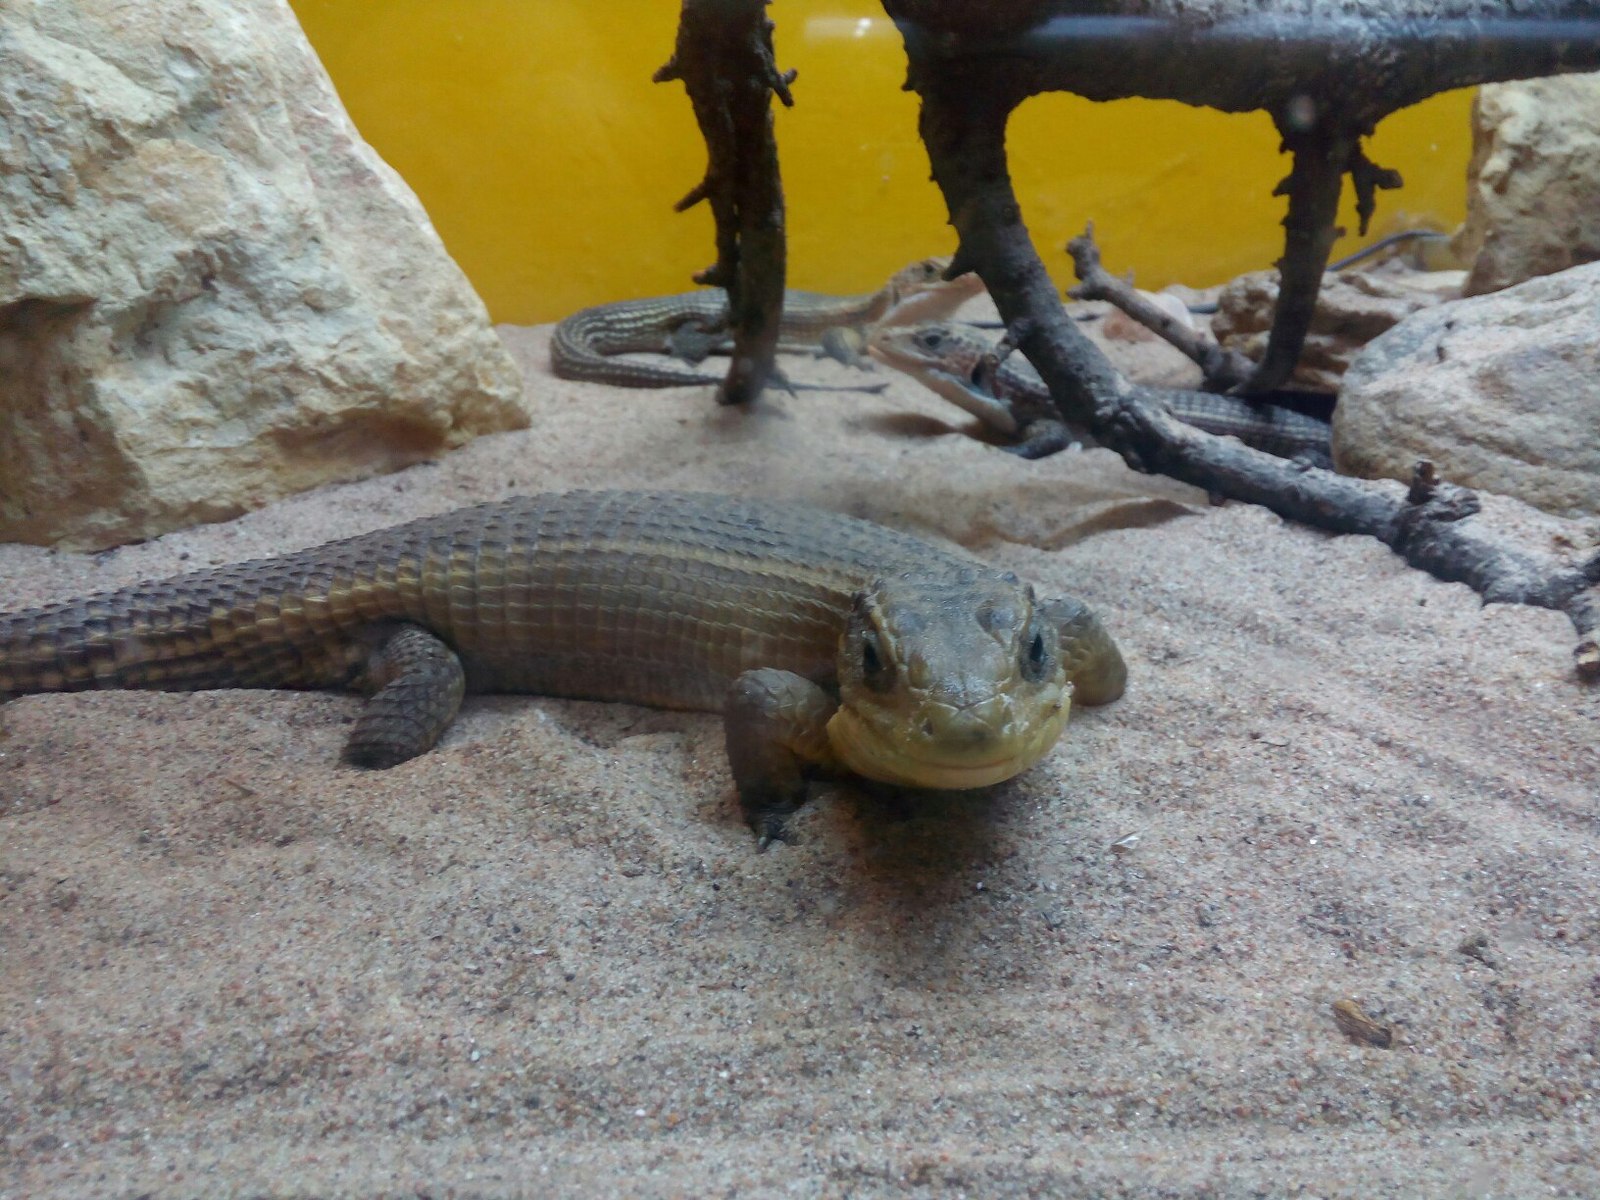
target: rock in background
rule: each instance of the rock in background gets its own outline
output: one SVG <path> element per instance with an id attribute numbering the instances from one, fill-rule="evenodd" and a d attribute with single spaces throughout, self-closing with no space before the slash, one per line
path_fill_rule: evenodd
<path id="1" fill-rule="evenodd" d="M 1406 268 L 1395 259 L 1377 267 L 1325 274 L 1311 327 L 1291 382 L 1294 387 L 1337 394 L 1345 371 L 1367 344 L 1413 312 L 1459 296 L 1464 273 L 1459 271 L 1419 271 Z M 1278 272 L 1272 270 L 1247 273 L 1228 283 L 1218 295 L 1218 311 L 1212 318 L 1212 330 L 1219 343 L 1258 362 L 1263 357 L 1278 296 Z"/>
<path id="2" fill-rule="evenodd" d="M 1455 243 L 1458 255 L 1472 266 L 1463 294 L 1478 295 L 1514 285 L 1528 279 L 1600 259 L 1600 73 L 1481 86 L 1472 109 L 1473 151 L 1469 171 L 1467 220 Z"/>
<path id="3" fill-rule="evenodd" d="M 360 139 L 284 0 L 196 0 L 132 5 L 104 0 L 12 0 L 0 15 L 0 416 L 0 538 L 94 549 L 236 514 L 302 488 L 396 469 L 485 433 L 525 426 L 518 372 L 491 330 L 486 312 L 405 183 Z"/>
<path id="4" fill-rule="evenodd" d="M 1339 471 L 1363 476 L 1408 479 L 1417 458 L 1431 459 L 1449 481 L 1515 497 L 1554 514 L 1570 517 L 1600 516 L 1600 286 L 1600 262 L 1531 280 L 1491 295 L 1463 299 L 1418 312 L 1372 343 L 1347 372 L 1333 420 L 1334 456 Z"/>

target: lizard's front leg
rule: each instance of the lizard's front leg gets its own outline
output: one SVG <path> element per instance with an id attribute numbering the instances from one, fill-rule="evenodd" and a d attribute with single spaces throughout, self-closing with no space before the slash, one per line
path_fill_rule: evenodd
<path id="1" fill-rule="evenodd" d="M 838 706 L 836 699 L 814 682 L 791 672 L 769 668 L 744 671 L 731 686 L 724 709 L 727 753 L 743 812 L 764 850 L 773 840 L 784 840 L 784 820 L 804 802 L 808 775 L 835 769 L 839 765 L 829 742 L 826 725 Z"/>
<path id="2" fill-rule="evenodd" d="M 1073 682 L 1073 700 L 1088 705 L 1106 704 L 1120 698 L 1125 690 L 1127 674 L 1125 662 L 1116 644 L 1096 614 L 1082 601 L 1073 597 L 1060 597 L 1042 602 L 1039 610 L 1044 619 L 1055 623 L 1059 632 L 1061 658 L 1068 678 Z"/>

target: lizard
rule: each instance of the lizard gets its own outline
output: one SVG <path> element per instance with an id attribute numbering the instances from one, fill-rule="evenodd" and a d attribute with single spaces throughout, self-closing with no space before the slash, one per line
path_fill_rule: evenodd
<path id="1" fill-rule="evenodd" d="M 867 347 L 873 359 L 905 373 L 970 414 L 992 430 L 1021 441 L 1003 448 L 1031 459 L 1065 449 L 1073 440 L 1090 441 L 1087 431 L 1070 427 L 1063 421 L 1035 367 L 1016 353 L 992 370 L 992 349 L 981 335 L 953 324 L 930 322 L 915 326 L 876 329 Z M 1173 391 L 1160 399 L 1175 418 L 1212 434 L 1236 436 L 1248 446 L 1284 457 L 1298 457 L 1318 465 L 1331 466 L 1330 424 L 1297 411 L 1222 394 Z"/>
<path id="2" fill-rule="evenodd" d="M 192 690 L 232 687 L 361 690 L 369 696 L 342 752 L 345 763 L 372 768 L 393 767 L 431 749 L 456 714 L 465 692 L 524 692 L 723 713 L 726 751 L 740 804 L 762 847 L 784 836 L 784 821 L 805 799 L 808 778 L 836 772 L 912 788 L 977 788 L 1007 779 L 1041 760 L 1061 735 L 1073 699 L 1102 704 L 1122 694 L 1127 668 L 1096 614 L 1076 598 L 1042 599 L 1015 575 L 871 522 L 811 507 L 696 493 L 577 491 L 517 497 L 453 511 L 277 557 L 223 566 L 0 617 L 0 701 L 23 694 L 113 688 Z"/>
<path id="3" fill-rule="evenodd" d="M 727 294 L 722 288 L 711 288 L 671 296 L 618 302 L 585 308 L 559 322 L 551 340 L 551 368 L 558 377 L 632 387 L 671 387 L 721 383 L 721 377 L 618 356 L 633 352 L 665 353 L 694 364 L 727 345 Z M 861 295 L 839 296 L 790 289 L 786 292 L 780 330 L 780 349 L 813 350 L 819 347 L 844 362 L 857 362 L 865 330 L 887 323 L 899 324 L 943 318 L 984 287 L 971 272 L 951 281 L 942 277 L 951 260 L 938 256 L 917 261 L 900 270 L 879 290 Z"/>

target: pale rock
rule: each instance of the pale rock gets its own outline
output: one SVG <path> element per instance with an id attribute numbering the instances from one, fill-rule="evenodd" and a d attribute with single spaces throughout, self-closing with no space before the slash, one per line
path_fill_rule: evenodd
<path id="1" fill-rule="evenodd" d="M 1427 458 L 1452 482 L 1510 496 L 1559 516 L 1578 518 L 1600 515 L 1600 325 L 1600 262 L 1531 280 L 1492 295 L 1463 299 L 1418 312 L 1372 343 L 1347 373 L 1333 419 L 1334 458 L 1339 470 L 1354 475 L 1408 479 L 1417 460 Z"/>
<path id="2" fill-rule="evenodd" d="M 1338 393 L 1345 370 L 1368 343 L 1412 313 L 1458 296 L 1465 273 L 1458 271 L 1421 271 L 1409 269 L 1396 259 L 1369 268 L 1324 274 L 1313 320 L 1290 386 L 1316 392 Z M 1278 296 L 1278 273 L 1273 270 L 1247 273 L 1228 283 L 1218 295 L 1218 311 L 1212 317 L 1212 332 L 1220 344 L 1259 363 L 1264 354 Z"/>
<path id="3" fill-rule="evenodd" d="M 1498 290 L 1531 278 L 1600 259 L 1600 72 L 1489 85 L 1479 88 L 1472 107 L 1473 150 L 1468 172 L 1468 205 L 1466 221 L 1456 239 L 1457 254 L 1472 266 L 1462 294 L 1475 295 Z"/>
<path id="4" fill-rule="evenodd" d="M 94 549 L 236 514 L 296 490 L 399 468 L 483 433 L 526 426 L 518 370 L 497 340 L 478 297 L 448 256 L 415 196 L 358 136 L 284 0 L 180 0 L 156 5 L 90 0 L 11 0 L 0 11 L 0 421 L 0 538 Z"/>

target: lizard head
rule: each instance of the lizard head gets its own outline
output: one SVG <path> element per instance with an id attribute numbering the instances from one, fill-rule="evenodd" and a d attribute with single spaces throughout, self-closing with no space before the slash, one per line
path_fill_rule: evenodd
<path id="1" fill-rule="evenodd" d="M 984 284 L 975 272 L 968 272 L 954 279 L 945 279 L 945 272 L 952 262 L 948 255 L 921 259 L 906 266 L 892 276 L 883 290 L 886 311 L 872 324 L 880 327 L 886 325 L 906 325 L 948 317 L 966 301 L 984 291 Z"/>
<path id="2" fill-rule="evenodd" d="M 1055 745 L 1067 721 L 1072 693 L 1062 653 L 1059 628 L 1035 600 L 1033 590 L 1012 575 L 975 566 L 934 576 L 910 573 L 880 579 L 856 596 L 838 651 L 840 706 L 828 723 L 829 743 L 847 768 L 867 778 L 910 787 L 974 788 L 1005 780 L 1037 762 Z"/>
<path id="3" fill-rule="evenodd" d="M 872 358 L 907 375 L 1003 434 L 1016 434 L 1019 422 L 1008 401 L 998 394 L 984 371 L 993 369 L 994 359 L 991 346 L 977 333 L 957 325 L 934 322 L 902 327 L 877 327 L 867 342 L 867 349 Z"/>
<path id="4" fill-rule="evenodd" d="M 916 377 L 926 370 L 933 369 L 969 379 L 983 357 L 991 348 L 974 332 L 941 322 L 921 322 L 894 327 L 878 326 L 870 337 L 867 349 L 874 359 Z"/>

